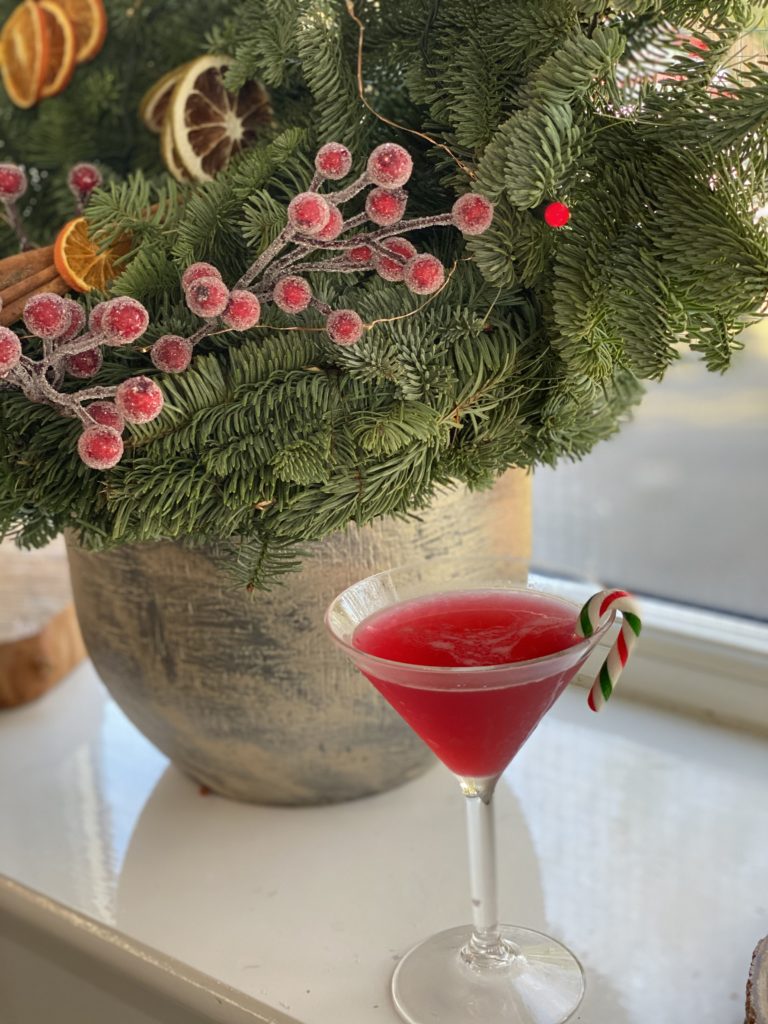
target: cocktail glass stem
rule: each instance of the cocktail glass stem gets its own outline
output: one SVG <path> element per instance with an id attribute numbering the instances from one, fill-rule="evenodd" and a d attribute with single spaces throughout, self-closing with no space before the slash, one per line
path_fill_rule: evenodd
<path id="1" fill-rule="evenodd" d="M 468 840 L 470 888 L 473 926 L 472 935 L 461 951 L 463 961 L 477 970 L 495 969 L 510 965 L 520 953 L 515 946 L 502 938 L 499 926 L 498 913 L 495 826 L 493 795 L 499 776 L 485 779 L 460 780 L 466 804 Z"/>

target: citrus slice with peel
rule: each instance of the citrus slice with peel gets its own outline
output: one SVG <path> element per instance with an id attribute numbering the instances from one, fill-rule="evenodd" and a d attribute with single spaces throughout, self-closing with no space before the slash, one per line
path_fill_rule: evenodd
<path id="1" fill-rule="evenodd" d="M 49 42 L 49 55 L 42 86 L 39 95 L 41 99 L 57 95 L 68 85 L 75 67 L 76 41 L 74 29 L 67 15 L 55 0 L 38 0 L 37 6 L 44 15 Z"/>
<path id="2" fill-rule="evenodd" d="M 70 287 L 78 292 L 85 293 L 93 290 L 104 291 L 113 279 L 119 275 L 121 269 L 116 266 L 117 261 L 130 250 L 131 242 L 127 236 L 120 239 L 109 249 L 103 251 L 89 235 L 87 221 L 83 216 L 68 222 L 60 231 L 54 243 L 54 264 L 59 274 Z"/>
<path id="3" fill-rule="evenodd" d="M 14 9 L 0 33 L 0 70 L 6 91 L 11 101 L 19 108 L 28 109 L 35 105 L 40 95 L 49 61 L 49 36 L 45 14 L 33 0 L 25 0 Z"/>
<path id="4" fill-rule="evenodd" d="M 188 65 L 184 64 L 168 72 L 155 82 L 144 95 L 139 105 L 139 116 L 146 127 L 155 134 L 160 134 L 162 130 L 165 116 L 175 86 Z"/>
<path id="5" fill-rule="evenodd" d="M 107 31 L 107 17 L 103 0 L 56 0 L 73 25 L 76 41 L 76 63 L 80 64 L 91 60 L 98 54 L 103 47 Z"/>
<path id="6" fill-rule="evenodd" d="M 181 183 L 190 182 L 190 177 L 181 163 L 175 145 L 171 120 L 166 116 L 163 122 L 160 140 L 161 154 L 166 167 L 175 180 Z"/>
<path id="7" fill-rule="evenodd" d="M 193 181 L 211 180 L 218 172 L 227 166 L 232 156 L 253 142 L 272 119 L 272 110 L 268 93 L 262 84 L 254 81 L 248 82 L 235 93 L 225 89 L 224 76 L 232 58 L 220 55 L 205 55 L 188 64 L 173 91 L 166 116 L 170 119 L 175 147 L 180 163 Z"/>

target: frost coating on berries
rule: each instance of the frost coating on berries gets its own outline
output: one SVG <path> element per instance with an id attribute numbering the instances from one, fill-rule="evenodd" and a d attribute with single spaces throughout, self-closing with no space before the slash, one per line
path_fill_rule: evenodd
<path id="1" fill-rule="evenodd" d="M 339 209 L 335 205 L 330 205 L 330 215 L 326 224 L 320 232 L 314 236 L 317 240 L 324 241 L 331 241 L 337 238 L 342 231 L 344 222 L 343 217 Z"/>
<path id="2" fill-rule="evenodd" d="M 345 346 L 357 343 L 362 336 L 364 327 L 362 319 L 354 310 L 346 309 L 332 310 L 326 319 L 326 330 L 331 340 L 336 344 Z"/>
<path id="3" fill-rule="evenodd" d="M 186 338 L 176 335 L 169 335 L 161 336 L 152 346 L 150 352 L 151 359 L 156 368 L 166 373 L 179 373 L 187 369 L 191 361 L 193 349 L 192 343 Z"/>
<path id="4" fill-rule="evenodd" d="M 64 300 L 68 311 L 69 323 L 67 329 L 56 339 L 60 345 L 72 340 L 79 335 L 84 328 L 86 321 L 86 317 L 84 309 L 75 301 L 65 297 Z"/>
<path id="5" fill-rule="evenodd" d="M 288 220 L 293 228 L 303 234 L 313 237 L 318 235 L 326 225 L 330 217 L 330 207 L 327 201 L 321 196 L 315 193 L 305 192 L 294 197 L 290 202 L 288 208 Z"/>
<path id="6" fill-rule="evenodd" d="M 383 241 L 382 247 L 403 258 L 399 260 L 376 254 L 374 261 L 374 267 L 379 276 L 390 282 L 398 282 L 403 280 L 405 263 L 417 255 L 417 250 L 408 239 L 397 235 Z"/>
<path id="7" fill-rule="evenodd" d="M 88 319 L 88 323 L 90 331 L 99 335 L 102 330 L 102 319 L 104 312 L 108 305 L 108 301 L 103 301 L 96 304 L 91 310 Z"/>
<path id="8" fill-rule="evenodd" d="M 239 289 L 235 289 L 230 294 L 227 306 L 222 316 L 223 322 L 229 327 L 237 331 L 246 331 L 253 327 L 259 322 L 261 311 L 261 305 L 259 299 L 249 291 Z"/>
<path id="9" fill-rule="evenodd" d="M 360 244 L 348 250 L 347 255 L 348 259 L 357 264 L 364 266 L 370 264 L 374 255 L 373 249 L 368 244 Z"/>
<path id="10" fill-rule="evenodd" d="M 137 424 L 148 422 L 156 418 L 161 412 L 164 400 L 162 392 L 156 383 L 146 376 L 139 376 L 124 381 L 118 386 L 115 398 L 115 404 L 127 422 Z"/>
<path id="11" fill-rule="evenodd" d="M 85 379 L 94 376 L 102 366 L 103 360 L 102 351 L 98 348 L 93 348 L 65 357 L 64 362 L 65 370 L 70 376 L 80 379 Z"/>
<path id="12" fill-rule="evenodd" d="M 219 277 L 205 276 L 194 280 L 186 291 L 186 300 L 188 308 L 196 315 L 206 319 L 212 319 L 223 313 L 229 300 L 229 290 Z"/>
<path id="13" fill-rule="evenodd" d="M 543 213 L 544 219 L 547 225 L 554 228 L 564 227 L 569 222 L 570 216 L 570 211 L 568 206 L 564 203 L 557 201 L 553 201 L 546 205 Z"/>
<path id="14" fill-rule="evenodd" d="M 22 351 L 20 342 L 16 334 L 8 328 L 4 327 L 0 327 L 0 375 L 3 375 L 15 367 L 19 362 L 21 357 Z"/>
<path id="15" fill-rule="evenodd" d="M 15 202 L 27 191 L 28 185 L 27 177 L 23 168 L 11 163 L 0 163 L 0 201 L 7 203 Z"/>
<path id="16" fill-rule="evenodd" d="M 111 468 L 119 462 L 123 454 L 124 448 L 122 439 L 118 431 L 108 426 L 100 425 L 94 425 L 86 428 L 79 438 L 77 447 L 80 458 L 90 469 L 105 470 Z"/>
<path id="17" fill-rule="evenodd" d="M 24 306 L 23 319 L 25 325 L 31 334 L 42 339 L 50 340 L 58 337 L 67 330 L 70 320 L 70 315 L 66 303 L 62 297 L 51 293 L 39 293 L 31 297 Z"/>
<path id="18" fill-rule="evenodd" d="M 352 155 L 348 148 L 341 144 L 334 142 L 329 142 L 322 146 L 315 156 L 315 165 L 317 172 L 327 179 L 334 180 L 339 180 L 348 174 L 352 165 Z"/>
<path id="19" fill-rule="evenodd" d="M 104 337 L 104 344 L 116 347 L 132 343 L 142 336 L 149 324 L 149 316 L 145 307 L 137 300 L 127 296 L 121 296 L 107 302 L 100 318 L 100 332 Z"/>
<path id="20" fill-rule="evenodd" d="M 186 291 L 197 279 L 205 277 L 212 277 L 221 279 L 221 274 L 218 269 L 209 263 L 200 261 L 190 265 L 182 275 L 181 282 L 183 290 Z"/>
<path id="21" fill-rule="evenodd" d="M 75 196 L 79 198 L 89 196 L 91 192 L 103 184 L 103 178 L 99 169 L 94 164 L 82 162 L 73 166 L 68 175 L 68 186 Z"/>
<path id="22" fill-rule="evenodd" d="M 367 166 L 368 177 L 375 184 L 390 189 L 398 188 L 404 185 L 411 176 L 413 164 L 410 154 L 400 145 L 393 143 L 384 143 L 375 148 L 369 158 Z"/>
<path id="23" fill-rule="evenodd" d="M 121 434 L 125 428 L 125 419 L 114 403 L 109 401 L 97 401 L 90 404 L 86 407 L 86 411 L 97 424 L 108 427 Z"/>
<path id="24" fill-rule="evenodd" d="M 494 214 L 494 206 L 484 197 L 474 193 L 466 193 L 457 199 L 452 208 L 451 215 L 453 224 L 465 235 L 473 236 L 482 234 L 490 227 Z"/>
<path id="25" fill-rule="evenodd" d="M 273 293 L 273 300 L 280 310 L 287 313 L 300 313 L 308 307 L 312 298 L 312 291 L 308 282 L 303 278 L 296 275 L 289 275 L 277 281 Z"/>
<path id="26" fill-rule="evenodd" d="M 395 191 L 377 187 L 370 191 L 366 199 L 365 209 L 370 220 L 381 226 L 390 226 L 398 222 L 404 214 L 407 202 L 407 193 L 401 189 Z"/>
<path id="27" fill-rule="evenodd" d="M 435 257 L 430 254 L 423 253 L 415 256 L 405 265 L 403 280 L 410 291 L 419 295 L 431 294 L 438 290 L 443 284 L 445 279 L 445 269 L 442 263 Z"/>

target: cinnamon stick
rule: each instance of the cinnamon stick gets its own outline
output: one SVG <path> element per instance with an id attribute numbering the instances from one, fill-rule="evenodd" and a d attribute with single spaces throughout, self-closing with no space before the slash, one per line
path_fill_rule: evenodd
<path id="1" fill-rule="evenodd" d="M 26 293 L 7 306 L 3 306 L 0 312 L 0 326 L 10 326 L 20 319 L 27 299 L 35 292 L 51 292 L 64 296 L 70 289 L 65 281 L 58 274 L 50 281 Z"/>
<path id="2" fill-rule="evenodd" d="M 22 252 L 0 260 L 0 293 L 4 292 L 7 288 L 38 272 L 46 267 L 53 265 L 53 245 Z"/>
<path id="3" fill-rule="evenodd" d="M 54 265 L 50 263 L 39 271 L 5 288 L 0 288 L 0 298 L 3 307 L 9 306 L 16 300 L 24 296 L 29 296 L 35 292 L 41 290 L 42 286 L 53 280 L 57 275 L 57 271 Z"/>

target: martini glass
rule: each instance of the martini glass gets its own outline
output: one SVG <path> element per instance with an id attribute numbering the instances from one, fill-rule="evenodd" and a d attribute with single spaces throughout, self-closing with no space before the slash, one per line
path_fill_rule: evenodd
<path id="1" fill-rule="evenodd" d="M 611 626 L 610 616 L 588 639 L 575 634 L 580 606 L 562 598 L 546 578 L 528 577 L 527 564 L 514 558 L 496 557 L 485 559 L 434 561 L 373 575 L 349 587 L 332 602 L 325 617 L 332 638 L 456 777 L 467 804 L 472 924 L 450 928 L 419 943 L 400 960 L 392 980 L 393 1003 L 408 1024 L 467 1024 L 468 1020 L 495 1024 L 560 1024 L 574 1013 L 584 994 L 584 974 L 576 957 L 558 941 L 532 929 L 498 923 L 497 910 L 493 793 L 501 774 Z"/>

